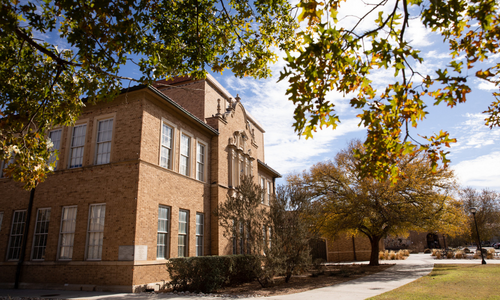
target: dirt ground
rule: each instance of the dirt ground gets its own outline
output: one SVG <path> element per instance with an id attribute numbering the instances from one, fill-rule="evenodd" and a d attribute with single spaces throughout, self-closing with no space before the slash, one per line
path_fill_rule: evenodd
<path id="1" fill-rule="evenodd" d="M 382 271 L 394 265 L 395 264 L 382 264 L 379 266 L 372 267 L 365 265 L 334 265 L 326 266 L 324 270 L 319 270 L 319 274 L 312 275 L 311 271 L 301 275 L 293 276 L 288 283 L 285 283 L 284 277 L 276 277 L 274 286 L 263 289 L 257 281 L 232 287 L 228 287 L 218 291 L 216 294 L 232 296 L 266 296 L 292 294 L 322 287 L 329 286 L 355 279 Z M 318 270 L 311 270 L 315 273 L 318 273 Z"/>

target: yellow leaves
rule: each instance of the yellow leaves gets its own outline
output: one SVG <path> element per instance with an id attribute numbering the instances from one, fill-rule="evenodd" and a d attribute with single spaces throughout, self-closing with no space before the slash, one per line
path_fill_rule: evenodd
<path id="1" fill-rule="evenodd" d="M 318 6 L 324 6 L 324 2 L 318 2 L 314 0 L 304 0 L 306 1 L 302 1 L 297 5 L 300 9 L 301 7 L 301 12 L 298 17 L 299 22 L 306 20 L 307 18 L 309 26 L 310 25 L 312 25 L 316 23 L 320 22 L 323 12 L 323 10 L 318 8 Z"/>

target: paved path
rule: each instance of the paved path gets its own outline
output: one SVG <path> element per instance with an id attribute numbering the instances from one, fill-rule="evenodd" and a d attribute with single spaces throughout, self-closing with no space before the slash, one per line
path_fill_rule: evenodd
<path id="1" fill-rule="evenodd" d="M 480 260 L 461 259 L 463 260 L 451 259 L 436 260 L 428 254 L 411 254 L 408 259 L 401 261 L 390 261 L 390 263 L 396 263 L 396 265 L 384 271 L 357 279 L 327 287 L 312 290 L 300 293 L 270 297 L 240 298 L 238 299 L 285 300 L 340 300 L 347 299 L 351 300 L 364 299 L 378 295 L 402 286 L 430 273 L 435 264 L 480 264 Z M 230 297 L 214 297 L 184 296 L 172 294 L 136 293 L 116 293 L 94 292 L 67 291 L 53 290 L 22 290 L 0 289 L 0 296 L 23 297 L 38 298 L 67 299 L 116 300 L 120 299 L 131 300 L 155 300 L 153 299 L 193 300 L 235 299 Z M 487 264 L 500 264 L 500 260 L 487 260 Z"/>

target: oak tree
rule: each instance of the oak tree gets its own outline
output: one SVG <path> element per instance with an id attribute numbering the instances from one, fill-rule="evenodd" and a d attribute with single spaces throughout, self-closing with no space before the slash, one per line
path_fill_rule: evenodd
<path id="1" fill-rule="evenodd" d="M 461 225 L 465 219 L 459 202 L 452 197 L 455 186 L 452 171 L 440 166 L 433 173 L 430 158 L 420 154 L 413 154 L 404 156 L 399 159 L 397 165 L 405 174 L 395 184 L 388 180 L 380 181 L 372 177 L 363 176 L 359 168 L 362 161 L 354 155 L 354 150 L 366 151 L 359 140 L 351 143 L 347 148 L 340 151 L 332 161 L 318 163 L 302 175 L 301 184 L 314 194 L 321 209 L 316 222 L 324 234 L 333 237 L 340 233 L 361 234 L 369 238 L 371 245 L 370 265 L 378 265 L 379 241 L 389 235 L 405 235 L 411 230 L 420 231 L 424 230 L 437 231 L 451 235 L 455 235 L 465 227 Z"/>
<path id="2" fill-rule="evenodd" d="M 343 0 L 302 0 L 298 3 L 300 28 L 295 39 L 288 46 L 285 67 L 279 79 L 289 82 L 287 94 L 296 107 L 294 115 L 296 132 L 312 138 L 314 131 L 325 126 L 335 128 L 340 121 L 334 103 L 327 93 L 335 91 L 351 98 L 350 105 L 357 110 L 360 124 L 367 128 L 367 137 L 364 146 L 368 151 L 356 152 L 361 162 L 362 174 L 380 179 L 390 178 L 396 182 L 400 173 L 399 160 L 408 154 L 425 151 L 435 171 L 440 163 L 448 165 L 446 146 L 456 141 L 444 130 L 429 136 L 412 136 L 410 129 L 418 125 L 428 113 L 427 106 L 443 104 L 453 107 L 466 101 L 471 89 L 471 81 L 480 79 L 493 84 L 496 88 L 491 105 L 485 109 L 487 126 L 494 127 L 500 125 L 500 94 L 498 90 L 500 79 L 500 63 L 494 61 L 499 52 L 500 27 L 499 16 L 500 2 L 493 0 L 427 0 L 377 0 L 368 2 L 360 1 L 358 5 L 367 7 L 366 14 L 356 11 L 342 12 Z M 427 74 L 418 72 L 418 66 L 424 63 L 425 57 L 411 42 L 412 37 L 407 33 L 412 19 L 418 19 L 427 28 L 440 35 L 449 49 L 449 59 L 446 67 Z M 369 77 L 379 70 L 387 70 L 394 76 L 390 83 L 377 90 L 374 82 Z M 337 17 L 343 12 L 342 18 Z"/>
<path id="3" fill-rule="evenodd" d="M 278 59 L 272 48 L 285 43 L 292 35 L 295 23 L 289 12 L 292 6 L 285 0 L 189 0 L 185 1 L 131 0 L 35 1 L 0 0 L 0 8 L 0 98 L 0 160 L 9 161 L 15 154 L 15 161 L 4 171 L 7 176 L 23 183 L 25 189 L 34 188 L 54 166 L 49 164 L 51 152 L 51 141 L 47 136 L 48 130 L 56 126 L 67 126 L 73 124 L 84 106 L 100 101 L 113 99 L 122 90 L 122 83 L 129 82 L 147 84 L 156 79 L 187 75 L 197 78 L 203 78 L 208 70 L 219 72 L 229 69 L 237 76 L 267 77 L 270 73 L 268 65 Z M 125 65 L 136 67 L 127 72 L 122 71 Z"/>

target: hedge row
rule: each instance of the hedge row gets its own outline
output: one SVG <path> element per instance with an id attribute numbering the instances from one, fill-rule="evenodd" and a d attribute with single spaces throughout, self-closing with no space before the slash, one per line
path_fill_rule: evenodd
<path id="1" fill-rule="evenodd" d="M 180 258 L 171 258 L 167 264 L 167 269 L 171 279 L 170 284 L 173 289 L 177 291 L 185 291 L 209 293 L 225 286 L 249 282 L 255 279 L 256 270 L 260 269 L 261 263 L 259 257 L 251 255 L 231 255 L 227 256 L 211 256 Z"/>

